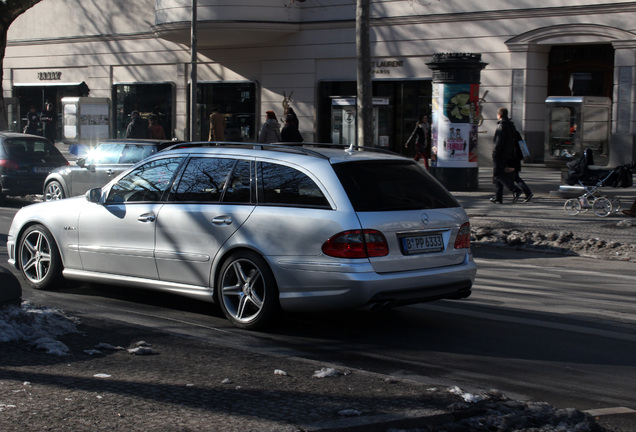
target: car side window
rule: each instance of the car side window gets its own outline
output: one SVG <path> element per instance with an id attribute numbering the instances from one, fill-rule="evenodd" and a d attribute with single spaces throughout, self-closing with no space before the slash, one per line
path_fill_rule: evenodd
<path id="1" fill-rule="evenodd" d="M 271 204 L 331 208 L 328 201 L 316 183 L 308 176 L 302 172 L 294 168 L 280 164 L 268 163 L 263 162 L 261 165 L 261 176 L 262 198 L 261 202 L 265 204 Z"/>
<path id="2" fill-rule="evenodd" d="M 120 158 L 124 149 L 124 144 L 109 144 L 100 144 L 94 149 L 90 151 L 86 158 L 86 165 L 111 164 L 115 164 L 119 163 Z"/>
<path id="3" fill-rule="evenodd" d="M 243 160 L 239 160 L 236 165 L 233 172 L 222 199 L 223 202 L 238 203 L 251 203 L 252 181 L 252 168 L 253 164 L 249 161 Z"/>
<path id="4" fill-rule="evenodd" d="M 106 203 L 115 203 L 151 201 L 159 201 L 169 186 L 175 173 L 181 162 L 182 158 L 164 158 L 151 161 L 140 166 L 130 172 L 113 185 L 109 192 Z"/>
<path id="5" fill-rule="evenodd" d="M 173 201 L 220 202 L 227 181 L 236 163 L 235 159 L 230 159 L 207 157 L 202 158 L 192 158 L 188 163 L 173 194 Z"/>
<path id="6" fill-rule="evenodd" d="M 127 144 L 123 150 L 120 157 L 119 162 L 121 164 L 134 164 L 150 156 L 156 152 L 156 148 L 152 145 Z"/>

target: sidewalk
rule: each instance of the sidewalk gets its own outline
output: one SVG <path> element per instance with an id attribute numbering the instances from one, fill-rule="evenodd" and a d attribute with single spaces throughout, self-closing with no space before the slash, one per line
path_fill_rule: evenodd
<path id="1" fill-rule="evenodd" d="M 491 181 L 492 171 L 490 167 L 479 168 L 479 189 L 475 192 L 452 192 L 469 215 L 473 232 L 483 228 L 495 230 L 517 230 L 544 235 L 550 233 L 572 233 L 573 237 L 587 240 L 597 238 L 608 243 L 615 242 L 625 245 L 631 245 L 636 248 L 636 219 L 625 215 L 620 211 L 603 218 L 597 216 L 590 210 L 575 216 L 568 215 L 564 210 L 565 197 L 558 196 L 559 185 L 561 185 L 561 171 L 541 165 L 525 165 L 522 170 L 521 175 L 533 192 L 534 196 L 530 203 L 525 203 L 521 200 L 512 205 L 511 194 L 505 190 L 503 204 L 494 204 L 488 199 L 494 195 L 494 186 Z M 603 188 L 603 192 L 609 195 L 617 195 L 620 199 L 622 208 L 629 208 L 636 198 L 636 185 L 629 188 Z"/>

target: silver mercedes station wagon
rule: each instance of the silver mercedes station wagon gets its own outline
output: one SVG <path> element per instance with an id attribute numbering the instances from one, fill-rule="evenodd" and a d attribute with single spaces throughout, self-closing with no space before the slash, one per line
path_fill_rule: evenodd
<path id="1" fill-rule="evenodd" d="M 53 289 L 67 279 L 131 286 L 171 292 L 218 303 L 226 316 L 237 328 L 258 329 L 271 322 L 281 311 L 315 311 L 339 309 L 391 307 L 443 299 L 460 299 L 469 296 L 477 272 L 470 248 L 470 225 L 464 209 L 438 181 L 413 160 L 375 149 L 316 144 L 292 145 L 233 143 L 182 143 L 149 157 L 114 179 L 104 187 L 89 190 L 84 196 L 35 204 L 22 208 L 15 216 L 7 240 L 9 260 L 35 289 Z"/>

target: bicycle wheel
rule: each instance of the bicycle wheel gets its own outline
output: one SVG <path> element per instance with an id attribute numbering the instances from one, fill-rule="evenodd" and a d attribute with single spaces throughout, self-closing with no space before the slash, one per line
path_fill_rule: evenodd
<path id="1" fill-rule="evenodd" d="M 578 215 L 581 211 L 581 205 L 578 199 L 577 198 L 567 199 L 564 205 L 564 209 L 567 214 L 573 216 Z"/>
<path id="2" fill-rule="evenodd" d="M 603 196 L 598 198 L 594 201 L 593 210 L 596 215 L 600 217 L 605 217 L 612 213 L 612 204 L 610 200 L 606 197 Z"/>

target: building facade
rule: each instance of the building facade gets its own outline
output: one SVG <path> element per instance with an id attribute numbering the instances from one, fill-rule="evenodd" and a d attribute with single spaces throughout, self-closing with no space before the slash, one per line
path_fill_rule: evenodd
<path id="1" fill-rule="evenodd" d="M 371 0 L 370 27 L 373 89 L 374 143 L 403 154 L 414 151 L 404 146 L 421 114 L 432 114 L 432 71 L 427 65 L 436 53 L 479 53 L 486 66 L 481 72 L 480 95 L 485 95 L 480 112 L 478 158 L 481 165 L 489 165 L 498 107 L 507 106 L 518 129 L 524 134 L 535 163 L 574 157 L 567 148 L 575 138 L 560 140 L 561 147 L 551 144 L 559 121 L 570 128 L 582 121 L 579 133 L 596 138 L 599 153 L 610 166 L 635 160 L 636 96 L 636 1 L 585 1 L 551 0 L 540 5 L 530 0 L 503 3 L 415 0 Z M 109 135 L 122 138 L 132 110 L 158 115 L 168 137 L 185 138 L 190 137 L 191 11 L 189 0 L 154 0 L 90 2 L 75 0 L 44 0 L 20 16 L 10 28 L 4 66 L 3 88 L 14 129 L 20 129 L 30 105 L 41 111 L 47 101 L 54 104 L 58 117 L 58 140 L 63 141 L 63 97 L 109 100 Z M 356 52 L 355 29 L 355 0 L 198 0 L 197 43 L 196 137 L 207 141 L 211 109 L 216 106 L 227 119 L 226 140 L 255 141 L 266 111 L 273 110 L 281 119 L 285 100 L 297 114 L 304 141 L 349 143 L 355 139 Z M 584 119 L 575 109 L 552 111 L 545 101 L 549 96 L 595 98 L 609 101 L 606 118 L 592 110 Z"/>

